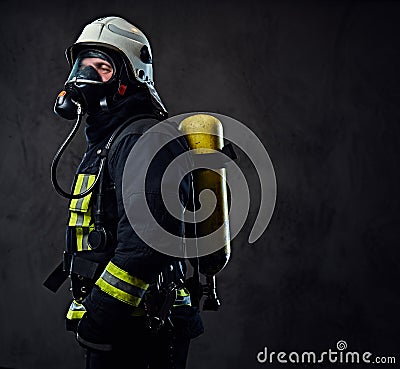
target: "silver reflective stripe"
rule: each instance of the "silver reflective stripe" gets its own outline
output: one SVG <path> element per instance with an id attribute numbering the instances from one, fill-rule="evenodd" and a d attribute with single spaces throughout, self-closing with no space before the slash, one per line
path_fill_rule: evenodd
<path id="1" fill-rule="evenodd" d="M 90 229 L 87 227 L 82 227 L 83 236 L 82 239 L 82 250 L 89 250 L 88 236 L 90 232 Z"/>
<path id="2" fill-rule="evenodd" d="M 76 303 L 76 302 L 77 301 L 73 300 L 70 306 L 69 310 L 78 311 L 86 311 L 85 307 L 81 304 Z"/>
<path id="3" fill-rule="evenodd" d="M 191 305 L 191 300 L 190 296 L 178 296 L 175 301 L 174 304 L 174 306 L 185 305 Z"/>
<path id="4" fill-rule="evenodd" d="M 77 218 L 75 226 L 82 226 L 84 222 L 84 214 L 80 213 L 82 212 L 77 212 Z"/>
<path id="5" fill-rule="evenodd" d="M 101 279 L 102 279 L 109 284 L 118 289 L 129 294 L 129 295 L 134 296 L 141 298 L 142 298 L 146 291 L 146 290 L 140 288 L 132 285 L 116 277 L 110 273 L 106 270 L 102 273 Z"/>
<path id="6" fill-rule="evenodd" d="M 88 184 L 89 179 L 89 175 L 87 175 L 85 174 L 83 179 L 81 187 L 79 191 L 79 193 L 86 191 Z M 78 200 L 76 205 L 76 209 L 82 209 L 82 205 L 84 200 L 84 197 Z"/>

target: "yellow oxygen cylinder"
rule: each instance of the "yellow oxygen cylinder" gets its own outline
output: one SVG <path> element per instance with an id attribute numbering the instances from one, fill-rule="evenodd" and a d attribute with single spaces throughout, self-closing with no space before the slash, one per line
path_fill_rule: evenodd
<path id="1" fill-rule="evenodd" d="M 230 245 L 230 236 L 228 212 L 228 199 L 226 179 L 226 168 L 219 169 L 197 169 L 193 171 L 194 193 L 195 199 L 198 199 L 199 194 L 205 189 L 212 190 L 216 196 L 217 202 L 216 206 L 212 214 L 206 219 L 196 224 L 196 233 L 197 237 L 205 236 L 222 227 L 221 238 L 218 243 L 220 245 L 225 245 L 218 250 L 208 255 L 199 258 L 199 272 L 207 277 L 212 277 L 224 268 L 230 257 L 231 250 Z M 197 149 L 194 155 L 210 154 L 217 150 L 221 150 L 224 145 L 222 124 L 216 117 L 205 114 L 197 114 L 188 117 L 181 121 L 179 128 L 184 134 L 190 149 Z"/>

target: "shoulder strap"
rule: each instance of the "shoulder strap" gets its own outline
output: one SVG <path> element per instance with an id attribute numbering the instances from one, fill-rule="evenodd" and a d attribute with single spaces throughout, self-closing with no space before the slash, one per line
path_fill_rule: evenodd
<path id="1" fill-rule="evenodd" d="M 136 117 L 128 120 L 115 130 L 112 135 L 106 147 L 108 159 L 112 157 L 118 145 L 123 139 L 129 135 L 134 134 L 141 135 L 160 121 L 153 116 L 149 116 L 147 117 Z"/>

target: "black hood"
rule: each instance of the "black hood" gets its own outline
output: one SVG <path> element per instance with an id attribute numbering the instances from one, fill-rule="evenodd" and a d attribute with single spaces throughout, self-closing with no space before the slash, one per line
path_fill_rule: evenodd
<path id="1" fill-rule="evenodd" d="M 154 106 L 148 96 L 148 92 L 144 89 L 138 92 L 133 95 L 125 97 L 119 101 L 114 103 L 110 108 L 105 111 L 102 110 L 92 114 L 87 115 L 85 129 L 85 134 L 88 145 L 82 161 L 78 168 L 78 173 L 97 173 L 98 167 L 100 161 L 97 152 L 99 149 L 104 148 L 108 140 L 114 131 L 126 121 L 142 115 L 147 115 L 157 117 Z"/>
<path id="2" fill-rule="evenodd" d="M 115 129 L 129 119 L 130 119 L 143 114 L 149 114 L 157 117 L 147 91 L 143 89 L 142 91 L 137 92 L 133 95 L 125 97 L 119 101 L 115 102 L 106 110 L 100 110 L 92 114 L 88 114 L 86 121 L 85 132 L 87 142 L 89 146 L 100 144 L 110 136 Z"/>

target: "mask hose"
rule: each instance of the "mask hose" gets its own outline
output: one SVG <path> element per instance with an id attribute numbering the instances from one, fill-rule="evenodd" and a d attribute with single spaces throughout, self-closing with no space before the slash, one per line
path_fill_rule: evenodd
<path id="1" fill-rule="evenodd" d="M 89 194 L 97 183 L 99 179 L 100 175 L 97 175 L 93 184 L 86 190 L 81 193 L 77 194 L 69 193 L 64 191 L 60 186 L 57 180 L 57 169 L 59 161 L 64 152 L 66 148 L 70 143 L 76 134 L 81 123 L 83 114 L 82 113 L 82 108 L 79 103 L 74 101 L 77 106 L 77 116 L 76 123 L 67 137 L 60 147 L 55 155 L 51 165 L 51 181 L 53 186 L 57 193 L 63 197 L 70 199 L 77 199 L 82 198 Z M 99 169 L 100 174 L 104 165 L 104 158 L 102 158 Z"/>

